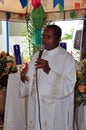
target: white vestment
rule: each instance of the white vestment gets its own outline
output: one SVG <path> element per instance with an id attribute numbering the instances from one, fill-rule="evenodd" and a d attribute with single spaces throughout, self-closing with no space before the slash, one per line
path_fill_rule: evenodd
<path id="1" fill-rule="evenodd" d="M 76 80 L 76 71 L 74 58 L 66 51 L 62 48 L 60 47 L 58 47 L 50 51 L 44 50 L 42 57 L 43 59 L 48 60 L 51 70 L 50 70 L 49 74 L 46 74 L 42 69 L 38 69 L 37 72 L 37 76 L 36 75 L 35 66 L 35 62 L 38 56 L 38 53 L 35 54 L 30 64 L 29 65 L 29 70 L 27 74 L 29 78 L 29 81 L 24 83 L 21 82 L 20 91 L 20 96 L 23 97 L 27 95 L 28 95 L 28 119 L 27 124 L 28 130 L 40 130 L 39 119 L 39 110 L 37 96 L 36 81 L 36 77 L 37 77 L 37 81 L 39 94 L 40 104 L 40 112 L 41 120 L 42 130 L 73 130 L 73 122 L 74 102 L 74 87 Z"/>

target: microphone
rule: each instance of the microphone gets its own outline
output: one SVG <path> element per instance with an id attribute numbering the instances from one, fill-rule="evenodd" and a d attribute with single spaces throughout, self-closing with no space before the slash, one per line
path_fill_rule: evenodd
<path id="1" fill-rule="evenodd" d="M 43 52 L 45 48 L 43 44 L 42 44 L 40 48 L 38 59 L 40 59 L 42 56 Z"/>

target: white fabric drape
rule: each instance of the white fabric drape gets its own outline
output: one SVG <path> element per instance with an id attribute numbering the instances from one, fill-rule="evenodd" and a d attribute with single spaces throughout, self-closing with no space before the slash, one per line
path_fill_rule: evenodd
<path id="1" fill-rule="evenodd" d="M 4 126 L 4 130 L 26 130 L 25 115 L 25 100 L 24 98 L 20 98 L 19 95 L 19 88 L 20 78 L 20 74 L 18 73 L 14 73 L 16 74 L 10 74 L 9 77 L 7 89 L 6 104 L 5 109 L 5 113 Z"/>
<path id="2" fill-rule="evenodd" d="M 86 128 L 86 104 L 85 106 L 81 106 L 77 108 L 76 107 L 75 115 L 75 119 L 76 129 L 74 130 L 85 130 Z"/>

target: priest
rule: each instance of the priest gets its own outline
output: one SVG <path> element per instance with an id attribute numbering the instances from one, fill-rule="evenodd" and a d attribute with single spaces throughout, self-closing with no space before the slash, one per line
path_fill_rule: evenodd
<path id="1" fill-rule="evenodd" d="M 28 96 L 28 110 L 27 114 L 28 116 L 27 125 L 27 129 L 30 130 L 73 130 L 74 109 L 74 88 L 76 80 L 76 72 L 75 61 L 72 55 L 68 53 L 65 49 L 58 45 L 61 39 L 61 37 L 62 31 L 60 27 L 56 25 L 49 25 L 45 27 L 42 37 L 42 42 L 44 46 L 45 49 L 40 50 L 40 52 L 37 52 L 33 57 L 29 65 L 29 67 L 26 63 L 26 67 L 22 69 L 21 74 L 21 75 L 20 96 L 23 97 Z"/>

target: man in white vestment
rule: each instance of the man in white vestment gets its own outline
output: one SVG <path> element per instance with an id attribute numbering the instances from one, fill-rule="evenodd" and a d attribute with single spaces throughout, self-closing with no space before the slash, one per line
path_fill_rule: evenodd
<path id="1" fill-rule="evenodd" d="M 74 88 L 76 80 L 76 72 L 75 61 L 72 55 L 68 53 L 65 49 L 59 46 L 59 44 L 61 37 L 62 32 L 60 27 L 56 25 L 48 25 L 44 30 L 42 38 L 42 41 L 45 48 L 42 52 L 42 56 L 39 56 L 39 52 L 36 53 L 33 57 L 28 68 L 26 64 L 26 66 L 21 72 L 21 77 L 20 96 L 23 97 L 27 95 L 28 95 L 28 110 L 27 115 L 28 113 L 27 128 L 29 130 L 73 130 L 74 108 Z"/>

